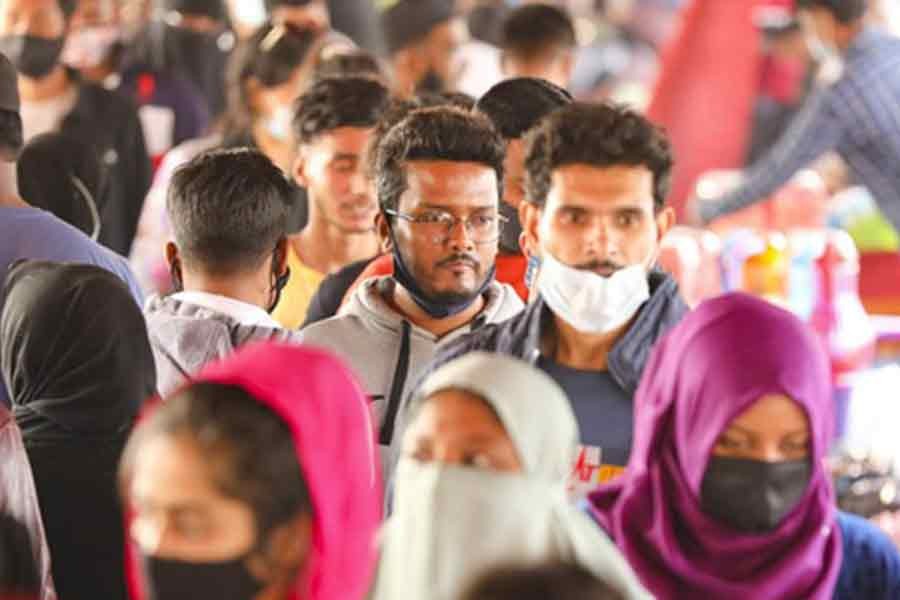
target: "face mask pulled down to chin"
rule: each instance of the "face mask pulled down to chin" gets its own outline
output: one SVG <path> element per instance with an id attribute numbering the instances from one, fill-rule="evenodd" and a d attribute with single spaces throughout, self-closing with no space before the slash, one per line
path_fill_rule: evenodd
<path id="1" fill-rule="evenodd" d="M 604 334 L 614 331 L 629 322 L 650 297 L 650 292 L 647 271 L 643 265 L 633 265 L 619 270 L 608 277 L 587 270 L 577 269 L 564 264 L 547 252 L 541 261 L 537 284 L 541 296 L 554 313 L 580 332 L 592 334 Z"/>

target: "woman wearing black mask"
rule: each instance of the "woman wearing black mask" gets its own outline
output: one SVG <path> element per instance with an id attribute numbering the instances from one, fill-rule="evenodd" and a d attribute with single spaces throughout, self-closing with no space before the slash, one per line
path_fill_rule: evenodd
<path id="1" fill-rule="evenodd" d="M 130 566 L 133 599 L 145 600 L 360 600 L 368 587 L 375 556 L 374 538 L 380 518 L 380 487 L 367 400 L 349 373 L 336 359 L 319 350 L 264 343 L 242 351 L 201 373 L 188 385 L 151 410 L 130 441 L 122 463 L 122 490 L 129 507 L 133 562 Z"/>
<path id="2" fill-rule="evenodd" d="M 726 598 L 733 600 L 800 598 L 811 600 L 900 597 L 900 557 L 888 538 L 863 519 L 838 512 L 825 460 L 832 439 L 833 417 L 830 368 L 826 357 L 814 335 L 794 316 L 760 299 L 733 293 L 702 304 L 656 347 L 635 400 L 635 438 L 631 459 L 622 478 L 590 495 L 595 516 L 621 548 L 648 589 L 660 600 L 687 598 Z"/>
<path id="3" fill-rule="evenodd" d="M 13 267 L 6 282 L 4 310 L 0 319 L 0 363 L 31 466 L 52 559 L 52 572 L 59 597 L 68 600 L 123 600 L 127 597 L 122 568 L 124 534 L 121 511 L 116 495 L 116 472 L 119 458 L 142 403 L 155 389 L 155 369 L 143 317 L 128 289 L 114 276 L 94 266 L 28 262 Z"/>

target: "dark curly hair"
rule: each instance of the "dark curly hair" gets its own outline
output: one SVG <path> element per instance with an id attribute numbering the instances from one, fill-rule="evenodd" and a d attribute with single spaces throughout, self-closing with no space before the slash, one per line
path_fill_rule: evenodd
<path id="1" fill-rule="evenodd" d="M 135 455 L 143 444 L 159 435 L 172 436 L 186 435 L 196 445 L 209 468 L 212 482 L 223 495 L 245 502 L 252 510 L 259 534 L 257 548 L 266 541 L 267 535 L 299 514 L 312 514 L 313 507 L 289 426 L 275 413 L 239 386 L 200 382 L 191 385 L 167 399 L 135 432 L 127 445 L 122 459 L 121 478 L 123 496 L 128 496 L 128 483 L 133 475 Z"/>
<path id="2" fill-rule="evenodd" d="M 369 77 L 334 77 L 322 79 L 314 84 L 297 100 L 293 122 L 294 132 L 300 144 L 307 144 L 325 132 L 342 127 L 375 127 L 381 114 L 389 104 L 390 92 L 381 82 Z"/>
<path id="3" fill-rule="evenodd" d="M 571 164 L 585 164 L 598 167 L 622 166 L 645 166 L 654 175 L 653 190 L 655 208 L 660 211 L 665 205 L 669 191 L 673 159 L 670 145 L 663 131 L 636 112 L 625 107 L 606 103 L 593 104 L 578 102 L 560 109 L 550 115 L 528 134 L 526 146 L 526 196 L 529 202 L 539 207 L 544 207 L 550 190 L 552 173 L 556 169 Z"/>
<path id="4" fill-rule="evenodd" d="M 375 150 L 374 169 L 377 194 L 382 211 L 389 209 L 396 210 L 400 197 L 408 187 L 404 162 L 418 160 L 438 160 L 479 163 L 492 168 L 496 174 L 498 186 L 498 196 L 502 198 L 504 170 L 505 146 L 503 139 L 486 118 L 448 105 L 414 110 L 388 131 Z"/>

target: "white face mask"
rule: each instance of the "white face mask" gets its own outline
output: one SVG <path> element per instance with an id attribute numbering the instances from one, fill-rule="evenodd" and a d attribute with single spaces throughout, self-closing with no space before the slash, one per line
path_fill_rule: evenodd
<path id="1" fill-rule="evenodd" d="M 283 142 L 289 140 L 291 136 L 291 131 L 293 115 L 291 109 L 286 106 L 279 106 L 271 116 L 266 120 L 266 131 L 275 139 Z"/>
<path id="2" fill-rule="evenodd" d="M 626 324 L 649 298 L 650 293 L 646 269 L 641 265 L 633 265 L 617 271 L 609 277 L 604 277 L 593 272 L 570 267 L 557 260 L 549 253 L 544 253 L 538 278 L 538 289 L 542 297 L 553 312 L 580 332 L 598 334 L 611 332 Z"/>
<path id="3" fill-rule="evenodd" d="M 69 34 L 61 59 L 64 64 L 76 69 L 93 68 L 102 64 L 110 54 L 114 45 L 122 39 L 121 30 L 116 26 L 99 26 L 80 29 Z"/>

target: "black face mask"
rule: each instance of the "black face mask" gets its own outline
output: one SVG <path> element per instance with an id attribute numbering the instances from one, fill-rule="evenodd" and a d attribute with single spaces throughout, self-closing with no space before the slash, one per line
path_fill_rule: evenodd
<path id="1" fill-rule="evenodd" d="M 9 35 L 0 37 L 0 51 L 9 58 L 20 74 L 33 79 L 40 79 L 47 76 L 59 62 L 64 46 L 64 38 L 47 38 L 28 35 Z"/>
<path id="2" fill-rule="evenodd" d="M 234 560 L 211 563 L 187 562 L 146 556 L 142 556 L 149 600 L 193 600 L 209 597 L 211 592 L 219 600 L 252 600 L 264 589 L 264 584 L 255 578 L 248 568 L 246 556 Z"/>
<path id="3" fill-rule="evenodd" d="M 430 316 L 437 319 L 441 319 L 456 315 L 470 307 L 486 290 L 494 280 L 496 266 L 492 267 L 484 281 L 478 290 L 470 296 L 452 301 L 434 298 L 426 293 L 417 282 L 413 274 L 407 267 L 400 252 L 398 245 L 391 229 L 390 234 L 393 247 L 393 260 L 394 272 L 393 277 L 395 281 L 404 287 L 418 306 Z"/>
<path id="4" fill-rule="evenodd" d="M 810 459 L 772 463 L 754 460 L 712 456 L 710 460 L 701 487 L 701 503 L 703 512 L 743 533 L 763 533 L 775 530 L 803 497 L 811 479 L 812 469 Z"/>

